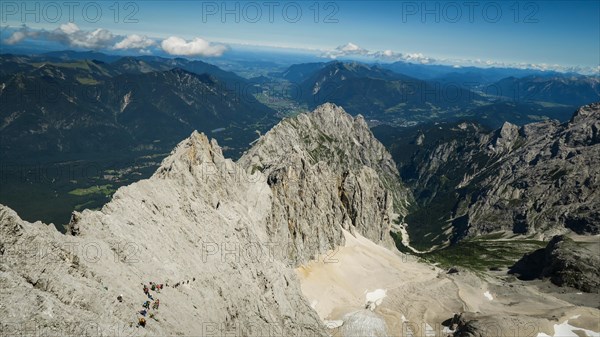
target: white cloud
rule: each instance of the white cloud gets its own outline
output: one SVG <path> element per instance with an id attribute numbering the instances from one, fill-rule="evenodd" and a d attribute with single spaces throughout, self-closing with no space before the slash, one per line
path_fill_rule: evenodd
<path id="1" fill-rule="evenodd" d="M 203 56 L 212 57 L 221 56 L 227 49 L 227 47 L 223 45 L 211 43 L 201 38 L 196 37 L 193 40 L 187 41 L 179 37 L 172 36 L 160 42 L 162 49 L 167 53 L 172 55 L 191 56 Z"/>
<path id="2" fill-rule="evenodd" d="M 434 58 L 426 56 L 421 53 L 401 53 L 390 50 L 376 51 L 371 51 L 352 43 L 347 44 L 339 46 L 332 50 L 328 50 L 321 53 L 321 57 L 333 59 L 345 57 L 371 58 L 369 59 L 391 62 L 401 61 L 405 62 L 423 64 L 434 64 L 449 65 L 458 68 L 466 66 L 473 66 L 483 68 L 496 67 L 500 67 L 524 69 L 534 69 L 544 71 L 571 72 L 589 75 L 600 76 L 600 67 L 570 66 L 555 64 L 514 63 L 508 62 L 501 62 L 492 60 L 470 59 Z"/>
<path id="3" fill-rule="evenodd" d="M 9 38 L 5 39 L 4 42 L 9 45 L 13 45 L 18 43 L 24 40 L 27 36 L 27 32 L 23 30 L 19 30 L 17 31 L 16 31 L 9 36 Z"/>
<path id="4" fill-rule="evenodd" d="M 355 44 L 354 44 L 350 42 L 345 45 L 339 46 L 337 49 L 337 50 L 345 52 L 361 52 L 366 51 L 365 49 L 361 48 Z"/>
<path id="5" fill-rule="evenodd" d="M 62 24 L 59 26 L 59 30 L 67 34 L 72 34 L 77 32 L 80 31 L 79 27 L 74 23 L 72 22 L 70 22 L 66 24 Z"/>
<path id="6" fill-rule="evenodd" d="M 156 41 L 147 37 L 148 36 L 143 36 L 135 34 L 132 34 L 127 36 L 123 39 L 115 44 L 112 48 L 117 50 L 128 49 L 133 49 L 146 50 L 150 47 L 156 44 Z"/>
<path id="7" fill-rule="evenodd" d="M 436 61 L 432 58 L 426 57 L 420 53 L 404 54 L 392 51 L 393 50 L 375 51 L 370 51 L 350 42 L 340 46 L 332 50 L 326 51 L 320 56 L 333 59 L 351 56 L 360 56 L 390 61 L 403 61 L 427 64 Z"/>
<path id="8" fill-rule="evenodd" d="M 59 41 L 70 46 L 93 49 L 100 49 L 107 48 L 113 44 L 116 37 L 109 31 L 105 29 L 98 29 L 91 31 L 81 31 L 78 26 L 72 23 L 62 25 L 57 29 L 48 34 L 49 39 Z"/>
<path id="9" fill-rule="evenodd" d="M 484 68 L 494 67 L 505 68 L 528 69 L 533 69 L 543 71 L 553 71 L 565 73 L 575 73 L 598 76 L 600 75 L 600 67 L 595 68 L 586 66 L 567 66 L 558 64 L 534 63 L 527 63 L 503 62 L 491 60 L 472 59 L 442 59 L 436 63 L 458 66 L 456 67 L 467 66 L 472 66 Z"/>
<path id="10" fill-rule="evenodd" d="M 38 30 L 34 30 L 25 25 L 15 31 L 7 38 L 3 42 L 10 45 L 19 43 L 26 39 L 55 41 L 67 46 L 87 49 L 100 50 L 136 50 L 140 53 L 147 54 L 151 53 L 153 47 L 159 45 L 158 40 L 142 35 L 135 34 L 127 35 L 116 35 L 105 29 L 96 29 L 92 31 L 81 30 L 75 23 L 71 23 L 62 24 L 56 29 L 49 31 L 44 29 Z M 167 53 L 172 55 L 191 56 L 200 56 L 217 57 L 222 55 L 229 48 L 225 45 L 213 43 L 198 37 L 188 41 L 178 37 L 172 36 L 160 42 L 160 47 Z"/>
<path id="11" fill-rule="evenodd" d="M 355 44 L 350 42 L 346 44 L 339 46 L 333 50 L 327 51 L 321 56 L 327 57 L 333 59 L 340 57 L 355 55 L 365 55 L 369 53 L 369 51 L 363 48 L 362 48 Z"/>
<path id="12" fill-rule="evenodd" d="M 12 33 L 4 42 L 8 44 L 15 44 L 21 42 L 27 38 L 34 39 L 56 41 L 69 46 L 91 49 L 100 49 L 110 47 L 114 42 L 116 36 L 106 29 L 98 29 L 91 31 L 83 31 L 74 23 L 61 24 L 58 28 L 51 31 L 43 30 L 32 30 L 25 26 Z"/>

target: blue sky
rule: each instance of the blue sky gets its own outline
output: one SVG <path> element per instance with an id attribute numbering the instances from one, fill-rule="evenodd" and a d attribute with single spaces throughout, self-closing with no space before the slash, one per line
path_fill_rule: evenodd
<path id="1" fill-rule="evenodd" d="M 413 55 L 415 60 L 428 59 L 447 63 L 453 60 L 492 61 L 509 64 L 522 63 L 593 67 L 600 66 L 600 1 L 376 1 L 294 2 L 266 1 L 248 2 L 152 1 L 120 2 L 118 15 L 111 2 L 81 2 L 73 11 L 73 22 L 82 30 L 106 29 L 115 34 L 137 34 L 159 39 L 175 36 L 188 41 L 195 38 L 228 45 L 245 44 L 328 50 L 351 43 L 351 47 L 334 55 L 373 55 L 378 51 L 389 50 L 404 55 Z M 61 5 L 62 17 L 55 23 L 55 7 L 43 8 L 48 3 L 41 2 L 39 23 L 32 13 L 22 18 L 22 6 L 16 10 L 11 4 L 21 6 L 21 2 L 4 2 L 2 4 L 2 25 L 13 28 L 26 23 L 27 27 L 51 30 L 69 21 L 68 8 Z M 95 21 L 96 7 L 101 7 L 102 15 Z M 222 15 L 227 8 L 231 14 Z M 87 20 L 83 10 L 87 6 Z M 36 10 L 31 3 L 28 8 Z"/>

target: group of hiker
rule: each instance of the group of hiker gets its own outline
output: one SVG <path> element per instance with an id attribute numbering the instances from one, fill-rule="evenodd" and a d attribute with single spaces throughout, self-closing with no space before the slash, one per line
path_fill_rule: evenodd
<path id="1" fill-rule="evenodd" d="M 146 315 L 148 315 L 151 307 L 152 307 L 152 310 L 158 310 L 160 305 L 160 301 L 158 298 L 154 299 L 154 296 L 149 292 L 152 291 L 159 293 L 163 288 L 163 284 L 159 284 L 154 282 L 149 282 L 149 286 L 143 283 L 143 291 L 149 300 L 144 301 L 142 305 L 142 310 L 138 312 L 142 317 L 138 317 L 138 325 L 145 328 L 146 322 Z"/>
<path id="2" fill-rule="evenodd" d="M 138 318 L 138 326 L 145 327 L 147 322 L 145 317 L 148 315 L 152 318 L 154 313 L 150 313 L 150 310 L 158 310 L 160 305 L 160 300 L 152 295 L 151 292 L 152 291 L 159 294 L 164 287 L 169 287 L 169 283 L 161 284 L 152 281 L 147 284 L 141 283 L 143 287 L 143 292 L 147 298 L 142 304 L 142 309 L 137 313 L 142 316 Z M 171 287 L 176 288 L 183 284 L 189 284 L 190 280 L 178 282 Z M 123 302 L 123 295 L 120 295 L 116 297 L 119 302 Z M 196 280 L 195 276 L 192 281 Z"/>
<path id="3" fill-rule="evenodd" d="M 185 281 L 177 282 L 176 285 L 175 283 L 173 287 L 176 288 L 180 286 L 182 284 L 189 284 L 190 281 L 189 280 Z M 195 277 L 191 280 L 194 281 L 195 281 Z"/>

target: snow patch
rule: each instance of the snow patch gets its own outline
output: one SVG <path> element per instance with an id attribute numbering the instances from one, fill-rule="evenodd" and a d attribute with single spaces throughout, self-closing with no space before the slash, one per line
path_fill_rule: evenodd
<path id="1" fill-rule="evenodd" d="M 123 102 L 121 103 L 120 112 L 122 113 L 125 109 L 130 103 L 132 101 L 131 96 L 132 96 L 132 92 L 130 90 L 123 98 Z"/>
<path id="2" fill-rule="evenodd" d="M 580 336 L 573 331 L 583 331 L 589 337 L 600 337 L 600 333 L 592 331 L 593 330 L 588 330 L 570 325 L 567 320 L 563 324 L 554 324 L 554 335 L 552 336 L 548 335 L 544 333 L 538 333 L 537 337 L 576 337 Z M 573 317 L 578 317 L 577 315 Z"/>
<path id="3" fill-rule="evenodd" d="M 454 334 L 455 331 L 446 326 L 445 325 L 442 331 L 443 334 Z"/>
<path id="4" fill-rule="evenodd" d="M 324 322 L 325 326 L 329 329 L 335 329 L 342 326 L 344 322 L 343 320 L 325 320 Z"/>
<path id="5" fill-rule="evenodd" d="M 492 301 L 493 299 L 493 298 L 492 294 L 488 291 L 487 291 L 483 294 L 488 300 Z"/>
<path id="6" fill-rule="evenodd" d="M 382 301 L 386 296 L 386 290 L 382 289 L 377 289 L 372 292 L 367 292 L 366 295 L 366 303 L 373 303 L 378 306 L 382 303 Z"/>
<path id="7" fill-rule="evenodd" d="M 425 336 L 428 337 L 435 337 L 436 335 L 435 331 L 432 326 L 427 323 L 425 323 L 426 327 L 425 332 Z"/>

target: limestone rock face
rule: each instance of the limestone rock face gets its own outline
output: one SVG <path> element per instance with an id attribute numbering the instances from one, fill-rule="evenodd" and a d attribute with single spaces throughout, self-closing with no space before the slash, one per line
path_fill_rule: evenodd
<path id="1" fill-rule="evenodd" d="M 241 336 L 326 336 L 325 327 L 302 295 L 293 266 L 343 243 L 341 227 L 350 228 L 384 244 L 388 242 L 388 228 L 394 216 L 394 203 L 403 206 L 405 193 L 398 180 L 395 165 L 381 144 L 373 138 L 362 118 L 353 119 L 339 108 L 327 105 L 314 112 L 285 121 L 266 135 L 237 163 L 225 158 L 217 143 L 195 132 L 175 148 L 152 177 L 119 189 L 108 204 L 98 211 L 74 212 L 66 234 L 61 234 L 51 225 L 24 222 L 10 208 L 0 205 L 0 314 L 3 331 L 20 333 L 25 329 L 53 335 L 225 335 L 232 332 Z M 160 293 L 152 293 L 160 302 L 160 309 L 150 311 L 145 328 L 136 327 L 142 303 L 148 299 L 141 288 L 151 281 L 167 285 Z"/>
<path id="2" fill-rule="evenodd" d="M 239 163 L 248 169 L 261 171 L 266 175 L 273 194 L 273 206 L 268 228 L 269 233 L 282 240 L 291 239 L 290 249 L 298 262 L 304 262 L 343 243 L 342 227 L 351 231 L 356 230 L 374 242 L 388 245 L 392 244 L 389 232 L 393 221 L 406 213 L 406 206 L 409 195 L 406 188 L 400 183 L 398 172 L 390 155 L 381 143 L 375 139 L 362 116 L 352 117 L 341 108 L 331 104 L 324 104 L 311 113 L 284 120 L 261 138 L 254 147 L 242 156 Z"/>
<path id="3" fill-rule="evenodd" d="M 280 257 L 255 254 L 256 248 L 265 249 L 271 240 L 264 229 L 271 211 L 271 191 L 258 171 L 254 176 L 247 175 L 233 161 L 223 158 L 218 144 L 195 132 L 191 137 L 180 143 L 152 177 L 118 190 L 111 201 L 100 210 L 75 213 L 68 229 L 69 235 L 63 235 L 50 226 L 22 221 L 14 212 L 4 206 L 0 208 L 2 262 L 0 284 L 2 295 L 0 315 L 7 325 L 34 324 L 37 330 L 65 333 L 75 329 L 92 329 L 100 335 L 115 335 L 115 328 L 130 333 L 155 335 L 196 334 L 205 330 L 216 331 L 239 329 L 251 335 L 281 330 L 284 335 L 322 334 L 321 323 L 302 296 L 295 276 Z M 154 295 L 162 301 L 154 319 L 148 318 L 147 328 L 134 328 L 142 302 L 147 300 L 142 291 L 142 284 L 151 281 L 169 284 L 162 292 Z M 121 293 L 124 299 L 121 304 L 115 300 Z"/>
<path id="4" fill-rule="evenodd" d="M 428 207 L 434 209 L 439 208 L 434 219 L 440 218 L 440 227 L 453 226 L 449 239 L 455 242 L 467 236 L 475 236 L 497 231 L 510 231 L 518 234 L 535 235 L 537 239 L 549 240 L 554 236 L 572 231 L 581 234 L 599 234 L 600 229 L 600 102 L 580 107 L 569 122 L 546 121 L 518 127 L 506 122 L 501 129 L 488 133 L 475 127 L 462 130 L 460 136 L 441 141 L 422 150 L 416 160 L 401 164 L 403 168 L 416 167 L 414 182 L 409 182 L 415 196 L 427 196 L 417 198 L 426 212 Z"/>
<path id="5" fill-rule="evenodd" d="M 519 136 L 519 128 L 515 125 L 508 122 L 505 122 L 502 127 L 497 131 L 493 141 L 493 149 L 497 152 L 502 152 L 509 151 L 513 146 L 515 142 Z"/>
<path id="6" fill-rule="evenodd" d="M 493 162 L 485 173 L 486 177 L 478 184 L 482 193 L 467 212 L 472 225 L 471 234 L 483 231 L 506 228 L 518 233 L 539 233 L 549 237 L 571 230 L 580 234 L 600 234 L 600 145 L 598 134 L 600 123 L 600 103 L 580 107 L 570 122 L 560 125 L 550 122 L 546 122 L 525 126 L 521 131 L 521 135 L 514 140 L 508 151 L 497 157 L 492 156 Z"/>

